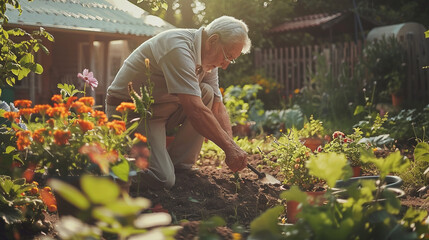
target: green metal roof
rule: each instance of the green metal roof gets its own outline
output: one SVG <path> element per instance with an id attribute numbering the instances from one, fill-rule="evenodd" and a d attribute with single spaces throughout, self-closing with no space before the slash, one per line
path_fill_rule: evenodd
<path id="1" fill-rule="evenodd" d="M 35 0 L 31 2 L 25 1 L 20 1 L 22 12 L 20 16 L 18 11 L 9 5 L 6 14 L 9 19 L 9 24 L 33 26 L 41 26 L 47 28 L 71 29 L 104 33 L 116 33 L 125 35 L 146 36 L 153 36 L 162 31 L 175 27 L 158 17 L 149 14 L 145 11 L 126 0 Z"/>

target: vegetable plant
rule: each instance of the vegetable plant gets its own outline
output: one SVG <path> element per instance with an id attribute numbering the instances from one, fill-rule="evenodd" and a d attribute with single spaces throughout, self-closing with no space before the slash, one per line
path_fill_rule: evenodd
<path id="1" fill-rule="evenodd" d="M 251 225 L 251 234 L 250 239 L 358 239 L 424 239 L 429 232 L 429 225 L 425 220 L 428 215 L 427 211 L 410 208 L 403 210 L 397 197 L 389 191 L 384 191 L 382 186 L 386 175 L 392 172 L 398 172 L 405 171 L 409 166 L 409 160 L 396 151 L 385 158 L 376 158 L 371 151 L 363 151 L 361 155 L 361 161 L 374 164 L 380 170 L 380 183 L 370 180 L 363 181 L 345 189 L 349 197 L 345 203 L 338 202 L 335 193 L 329 189 L 325 195 L 326 203 L 321 205 L 311 205 L 306 202 L 305 196 L 298 187 L 293 187 L 289 190 L 282 193 L 280 197 L 301 202 L 301 210 L 298 221 L 293 225 L 280 226 L 276 221 L 281 213 L 281 206 L 268 210 L 259 218 L 254 220 Z M 320 153 L 311 157 L 307 165 L 311 174 L 325 180 L 329 187 L 333 188 L 337 180 L 346 179 L 350 176 L 350 168 L 347 163 L 347 159 L 344 154 L 330 153 Z M 263 216 L 265 225 L 256 225 Z"/>
<path id="2" fill-rule="evenodd" d="M 295 185 L 304 191 L 313 191 L 317 187 L 323 186 L 323 181 L 311 174 L 306 166 L 306 163 L 314 153 L 312 151 L 301 143 L 298 132 L 294 129 L 290 129 L 288 134 L 283 134 L 280 138 L 273 140 L 272 144 L 273 150 L 264 156 L 264 160 L 273 167 L 279 167 L 280 171 L 279 172 L 284 178 L 283 183 L 289 186 Z"/>

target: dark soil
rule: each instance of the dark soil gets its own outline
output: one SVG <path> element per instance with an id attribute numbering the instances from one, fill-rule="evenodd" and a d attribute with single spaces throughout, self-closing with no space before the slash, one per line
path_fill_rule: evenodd
<path id="1" fill-rule="evenodd" d="M 237 182 L 231 170 L 223 163 L 219 166 L 209 159 L 201 159 L 194 169 L 176 173 L 176 184 L 171 190 L 147 190 L 139 195 L 151 200 L 154 206 L 156 206 L 155 211 L 160 211 L 159 207 L 168 211 L 173 217 L 173 223 L 179 224 L 183 220 L 192 221 L 189 223 L 182 223 L 185 228 L 177 234 L 176 239 L 191 239 L 187 232 L 192 232 L 197 233 L 198 225 L 197 221 L 206 220 L 214 216 L 219 216 L 225 220 L 227 228 L 219 228 L 217 230 L 222 239 L 232 239 L 232 232 L 230 228 L 237 224 L 247 230 L 250 222 L 266 210 L 276 205 L 280 204 L 279 195 L 281 191 L 281 184 L 264 184 L 259 180 L 257 175 L 247 168 L 239 173 L 241 180 Z M 254 155 L 249 158 L 249 163 L 253 166 L 259 166 L 258 169 L 272 175 L 276 175 L 276 171 L 270 171 L 258 155 Z M 132 188 L 131 193 L 135 193 L 135 189 Z"/>
<path id="2" fill-rule="evenodd" d="M 258 179 L 257 175 L 247 168 L 240 172 L 241 179 L 238 186 L 233 174 L 224 163 L 220 164 L 210 159 L 200 159 L 193 169 L 176 173 L 176 184 L 172 189 L 152 190 L 137 189 L 136 184 L 131 185 L 130 195 L 134 197 L 141 196 L 150 199 L 153 207 L 151 211 L 165 211 L 172 215 L 174 225 L 180 225 L 184 227 L 176 234 L 175 239 L 193 239 L 198 236 L 201 222 L 217 215 L 226 221 L 226 226 L 216 228 L 212 232 L 222 239 L 233 239 L 232 234 L 236 226 L 241 226 L 244 231 L 242 235 L 244 240 L 249 232 L 250 224 L 253 220 L 266 210 L 281 203 L 279 196 L 282 191 L 280 184 L 270 185 L 264 184 Z M 408 194 L 401 201 L 404 207 L 411 207 L 429 209 L 426 199 L 428 195 L 426 190 L 426 194 Z M 254 155 L 249 158 L 249 163 L 261 171 L 269 174 L 281 180 L 278 171 L 264 164 L 259 155 Z M 54 222 L 58 219 L 54 216 L 49 216 Z M 371 172 L 363 172 L 363 175 L 371 175 Z"/>

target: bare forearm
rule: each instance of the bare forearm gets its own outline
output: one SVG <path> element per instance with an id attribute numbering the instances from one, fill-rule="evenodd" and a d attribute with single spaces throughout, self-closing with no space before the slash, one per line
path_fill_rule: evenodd
<path id="1" fill-rule="evenodd" d="M 187 116 L 195 130 L 205 137 L 209 139 L 225 151 L 229 151 L 229 149 L 237 147 L 231 136 L 228 132 L 224 130 L 220 123 L 211 110 L 205 106 L 200 102 L 198 98 L 186 96 L 179 96 L 183 107 Z"/>
<path id="2" fill-rule="evenodd" d="M 234 141 L 231 133 L 227 133 L 221 125 L 219 120 L 215 116 L 212 111 L 204 105 L 199 97 L 188 95 L 178 95 L 186 115 L 197 132 L 214 142 L 217 145 L 224 151 L 226 156 L 225 161 L 229 168 L 234 172 L 239 171 L 246 167 L 247 161 L 247 153 L 240 148 Z M 225 118 L 220 121 L 224 124 Z"/>
<path id="3" fill-rule="evenodd" d="M 214 114 L 214 115 L 221 126 L 228 134 L 231 138 L 233 137 L 232 133 L 232 129 L 230 121 L 229 116 L 223 103 L 219 102 L 218 103 L 214 103 L 212 110 L 212 111 Z"/>

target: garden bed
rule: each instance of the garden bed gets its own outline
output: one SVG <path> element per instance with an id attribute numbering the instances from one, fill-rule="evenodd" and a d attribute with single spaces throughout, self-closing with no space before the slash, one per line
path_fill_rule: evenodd
<path id="1" fill-rule="evenodd" d="M 216 233 L 223 239 L 232 239 L 232 233 L 236 226 L 241 226 L 244 231 L 242 235 L 245 238 L 248 234 L 250 223 L 257 217 L 266 210 L 281 203 L 279 196 L 282 191 L 279 185 L 269 185 L 263 184 L 258 180 L 257 175 L 247 168 L 240 172 L 240 188 L 237 190 L 236 181 L 233 174 L 224 163 L 219 164 L 213 159 L 200 159 L 199 163 L 191 170 L 176 173 L 176 184 L 171 190 L 140 190 L 139 195 L 134 184 L 130 191 L 130 195 L 134 197 L 138 195 L 150 199 L 153 207 L 151 211 L 166 211 L 172 215 L 174 225 L 182 225 L 183 229 L 177 233 L 176 239 L 191 239 L 196 236 L 201 221 L 217 215 L 226 221 L 226 227 L 217 228 Z M 413 191 L 407 191 L 407 195 L 401 200 L 402 206 L 407 207 L 422 208 L 429 211 L 429 205 L 426 200 L 427 194 L 419 196 Z M 265 165 L 259 154 L 249 156 L 249 163 L 262 171 L 270 174 L 282 180 L 275 169 Z M 55 223 L 58 219 L 54 214 L 47 218 Z M 364 172 L 364 176 L 370 174 Z"/>

